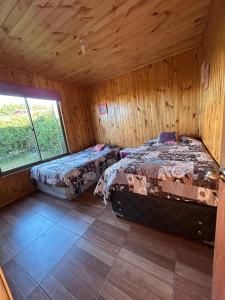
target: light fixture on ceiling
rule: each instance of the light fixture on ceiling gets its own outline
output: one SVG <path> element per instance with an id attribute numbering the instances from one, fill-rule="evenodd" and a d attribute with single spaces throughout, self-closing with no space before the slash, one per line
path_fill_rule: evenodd
<path id="1" fill-rule="evenodd" d="M 85 55 L 86 49 L 85 40 L 84 39 L 80 39 L 80 43 L 81 51 L 82 55 Z"/>

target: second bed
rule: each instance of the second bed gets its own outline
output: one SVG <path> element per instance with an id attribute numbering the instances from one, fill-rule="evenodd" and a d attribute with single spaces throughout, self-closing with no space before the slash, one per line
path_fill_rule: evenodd
<path id="1" fill-rule="evenodd" d="M 76 197 L 96 183 L 104 171 L 113 164 L 119 160 L 119 148 L 107 145 L 101 151 L 96 151 L 94 146 L 82 151 L 57 159 L 32 167 L 31 172 L 31 178 L 35 180 L 36 185 L 39 190 L 54 196 L 71 200 Z"/>

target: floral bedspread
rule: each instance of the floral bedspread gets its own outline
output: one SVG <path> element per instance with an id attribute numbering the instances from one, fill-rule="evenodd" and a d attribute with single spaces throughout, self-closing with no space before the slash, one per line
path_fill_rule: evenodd
<path id="1" fill-rule="evenodd" d="M 70 189 L 72 194 L 76 195 L 80 194 L 82 190 L 84 190 L 86 186 L 89 187 L 91 183 L 97 182 L 104 170 L 119 160 L 119 148 L 115 147 L 108 147 L 98 152 L 93 150 L 93 146 L 83 151 L 57 159 L 32 167 L 31 172 L 31 177 L 36 180 L 42 183 L 50 185 L 61 186 L 68 186 Z"/>
<path id="2" fill-rule="evenodd" d="M 140 147 L 134 152 L 110 167 L 103 173 L 95 189 L 95 194 L 103 196 L 105 202 L 110 201 L 111 191 L 125 191 L 145 195 L 152 195 L 170 199 L 195 202 L 213 206 L 217 206 L 217 202 L 218 180 L 209 179 L 206 175 L 208 170 L 218 170 L 218 165 L 209 154 L 203 144 L 198 140 L 187 137 L 183 137 L 179 142 L 174 145 L 170 145 L 158 144 L 157 140 L 151 140 Z"/>

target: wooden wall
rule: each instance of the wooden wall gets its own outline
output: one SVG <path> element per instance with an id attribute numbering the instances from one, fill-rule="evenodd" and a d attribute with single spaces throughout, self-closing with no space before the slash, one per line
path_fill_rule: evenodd
<path id="1" fill-rule="evenodd" d="M 199 135 L 199 97 L 201 50 L 195 49 L 148 66 L 144 68 L 131 72 L 111 80 L 92 86 L 88 89 L 88 95 L 90 106 L 93 130 L 95 137 L 97 143 L 111 143 L 123 146 L 137 146 L 149 139 L 155 137 L 160 131 L 167 130 L 175 130 L 180 134 Z M 107 103 L 108 107 L 108 114 L 100 116 L 98 112 L 98 105 L 101 103 Z"/>
<path id="2" fill-rule="evenodd" d="M 210 75 L 209 88 L 205 91 L 201 90 L 201 136 L 208 149 L 216 160 L 220 163 L 220 156 L 222 133 L 224 104 L 225 86 L 225 4 L 223 0 L 213 0 L 207 29 L 205 35 L 203 50 L 203 60 L 210 64 Z"/>
<path id="3" fill-rule="evenodd" d="M 14 70 L 4 68 L 0 68 L 0 81 L 9 82 L 40 88 L 58 91 L 61 95 L 62 99 L 61 107 L 65 125 L 70 152 L 76 152 L 92 144 L 93 142 L 91 129 L 89 119 L 89 115 L 86 96 L 85 98 L 83 89 L 73 85 L 64 85 L 58 82 L 48 80 L 42 77 Z M 25 170 L 6 176 L 0 178 L 0 206 L 22 197 L 30 193 L 33 189 L 33 185 L 29 178 L 29 172 Z"/>

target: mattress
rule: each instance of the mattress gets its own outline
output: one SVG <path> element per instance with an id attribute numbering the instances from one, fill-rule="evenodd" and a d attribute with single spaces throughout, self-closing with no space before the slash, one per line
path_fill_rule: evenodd
<path id="1" fill-rule="evenodd" d="M 46 185 L 50 185 L 58 187 L 69 187 L 71 194 L 75 196 L 79 195 L 83 191 L 90 186 L 90 184 L 97 182 L 100 176 L 104 171 L 107 168 L 119 160 L 119 148 L 115 147 L 107 147 L 100 151 L 94 151 L 94 146 L 74 154 L 69 155 L 64 157 L 40 164 L 31 168 L 31 178 L 41 183 Z"/>
<path id="2" fill-rule="evenodd" d="M 218 165 L 210 155 L 201 141 L 188 137 L 182 137 L 181 140 L 173 145 L 159 144 L 157 139 L 149 141 L 140 147 L 134 152 L 107 169 L 100 178 L 94 193 L 104 197 L 105 202 L 110 201 L 112 191 L 117 191 L 133 193 L 137 194 L 181 201 L 193 202 L 213 206 L 217 206 L 218 199 L 217 195 L 218 191 L 218 179 L 209 179 L 206 173 L 210 170 L 218 170 Z"/>

